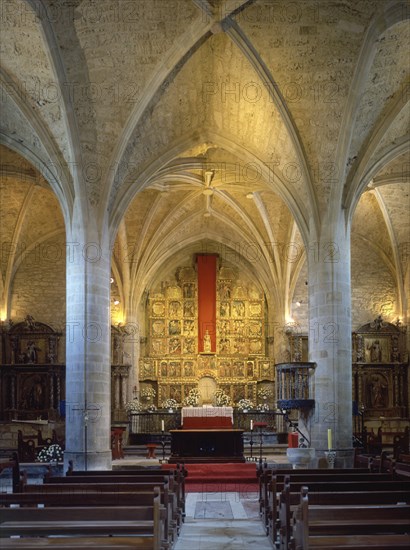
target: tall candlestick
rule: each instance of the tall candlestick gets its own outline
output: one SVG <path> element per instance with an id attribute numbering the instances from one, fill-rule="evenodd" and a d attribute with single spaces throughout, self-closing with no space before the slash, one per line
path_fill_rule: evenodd
<path id="1" fill-rule="evenodd" d="M 331 450 L 332 448 L 332 430 L 330 429 L 328 429 L 328 450 Z"/>
<path id="2" fill-rule="evenodd" d="M 251 418 L 250 423 L 250 430 L 253 431 L 253 421 Z"/>
<path id="3" fill-rule="evenodd" d="M 164 420 L 161 420 L 161 431 L 164 431 Z"/>

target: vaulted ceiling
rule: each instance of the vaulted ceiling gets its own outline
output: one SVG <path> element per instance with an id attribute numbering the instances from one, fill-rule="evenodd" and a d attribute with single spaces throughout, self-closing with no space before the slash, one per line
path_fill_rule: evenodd
<path id="1" fill-rule="evenodd" d="M 1 243 L 33 242 L 59 235 L 72 221 L 76 200 L 82 201 L 84 218 L 109 219 L 113 245 L 113 273 L 126 311 L 134 309 L 157 272 L 188 261 L 196 251 L 217 251 L 224 259 L 257 276 L 271 304 L 290 315 L 292 301 L 305 276 L 305 249 L 312 231 L 329 222 L 329 211 L 345 210 L 347 225 L 352 217 L 352 257 L 362 259 L 361 250 L 371 250 L 395 281 L 397 299 L 393 314 L 405 313 L 409 255 L 409 13 L 408 4 L 398 1 L 350 0 L 296 1 L 278 0 L 140 0 L 136 1 L 88 0 L 16 0 L 5 2 L 1 24 L 1 74 L 3 83 L 1 133 Z M 13 274 L 18 270 L 18 256 L 4 246 L 1 261 L 3 298 L 12 291 Z"/>

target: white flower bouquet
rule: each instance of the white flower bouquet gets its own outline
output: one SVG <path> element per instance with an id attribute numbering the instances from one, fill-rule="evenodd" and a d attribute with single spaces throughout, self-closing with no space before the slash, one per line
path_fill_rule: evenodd
<path id="1" fill-rule="evenodd" d="M 251 400 L 247 399 L 242 399 L 238 402 L 237 406 L 240 411 L 244 411 L 255 408 L 254 407 L 254 403 Z"/>
<path id="2" fill-rule="evenodd" d="M 269 405 L 266 403 L 262 404 L 260 404 L 257 406 L 257 410 L 261 412 L 265 411 L 269 411 Z"/>
<path id="3" fill-rule="evenodd" d="M 176 400 L 171 398 L 167 398 L 162 404 L 163 408 L 170 409 L 176 409 L 178 406 L 178 404 Z"/>
<path id="4" fill-rule="evenodd" d="M 53 444 L 51 446 L 45 447 L 38 453 L 37 458 L 38 462 L 49 462 L 54 461 L 61 462 L 63 459 L 63 451 L 59 444 Z"/>
<path id="5" fill-rule="evenodd" d="M 140 393 L 140 397 L 145 398 L 154 398 L 156 395 L 156 390 L 152 387 L 145 387 L 147 388 L 143 388 Z"/>
<path id="6" fill-rule="evenodd" d="M 198 389 L 194 388 L 189 391 L 189 392 L 188 396 L 183 400 L 184 405 L 189 406 L 197 406 L 201 395 Z"/>
<path id="7" fill-rule="evenodd" d="M 231 400 L 229 396 L 221 389 L 217 389 L 215 393 L 214 392 L 215 404 L 217 406 L 227 406 L 230 404 Z"/>
<path id="8" fill-rule="evenodd" d="M 136 397 L 134 399 L 130 401 L 125 404 L 125 409 L 129 414 L 141 412 L 143 407 L 142 406 Z"/>

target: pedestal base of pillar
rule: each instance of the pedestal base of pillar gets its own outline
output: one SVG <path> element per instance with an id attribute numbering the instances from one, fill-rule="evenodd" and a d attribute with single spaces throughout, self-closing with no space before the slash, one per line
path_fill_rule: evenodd
<path id="1" fill-rule="evenodd" d="M 72 452 L 64 451 L 64 472 L 68 471 L 69 461 L 72 461 L 74 470 L 112 470 L 112 450 L 102 452 L 93 451 L 89 451 L 85 457 L 85 453 L 79 452 Z"/>
<path id="2" fill-rule="evenodd" d="M 334 469 L 335 460 L 336 458 L 336 452 L 334 451 L 325 451 L 325 455 L 328 465 L 328 469 Z"/>
<path id="3" fill-rule="evenodd" d="M 354 455 L 355 451 L 354 448 L 345 448 L 343 449 L 337 449 L 333 450 L 336 454 L 333 467 L 336 468 L 354 468 Z M 318 449 L 316 452 L 316 463 L 314 467 L 318 468 L 322 468 L 326 469 L 331 467 L 328 460 L 327 453 L 330 451 Z"/>
<path id="4" fill-rule="evenodd" d="M 309 468 L 311 463 L 315 456 L 315 448 L 287 448 L 287 457 L 289 461 L 292 465 L 293 469 L 305 469 Z"/>

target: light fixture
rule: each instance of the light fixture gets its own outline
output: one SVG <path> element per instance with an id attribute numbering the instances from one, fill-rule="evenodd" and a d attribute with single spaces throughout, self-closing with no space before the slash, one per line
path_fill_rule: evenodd
<path id="1" fill-rule="evenodd" d="M 110 279 L 110 284 L 113 284 L 114 283 L 114 279 L 112 276 Z"/>
<path id="2" fill-rule="evenodd" d="M 248 193 L 246 196 L 247 199 L 252 199 L 254 198 L 254 194 L 252 193 Z"/>
<path id="3" fill-rule="evenodd" d="M 113 301 L 114 305 L 119 305 L 120 303 L 121 302 L 117 299 L 116 299 Z"/>

